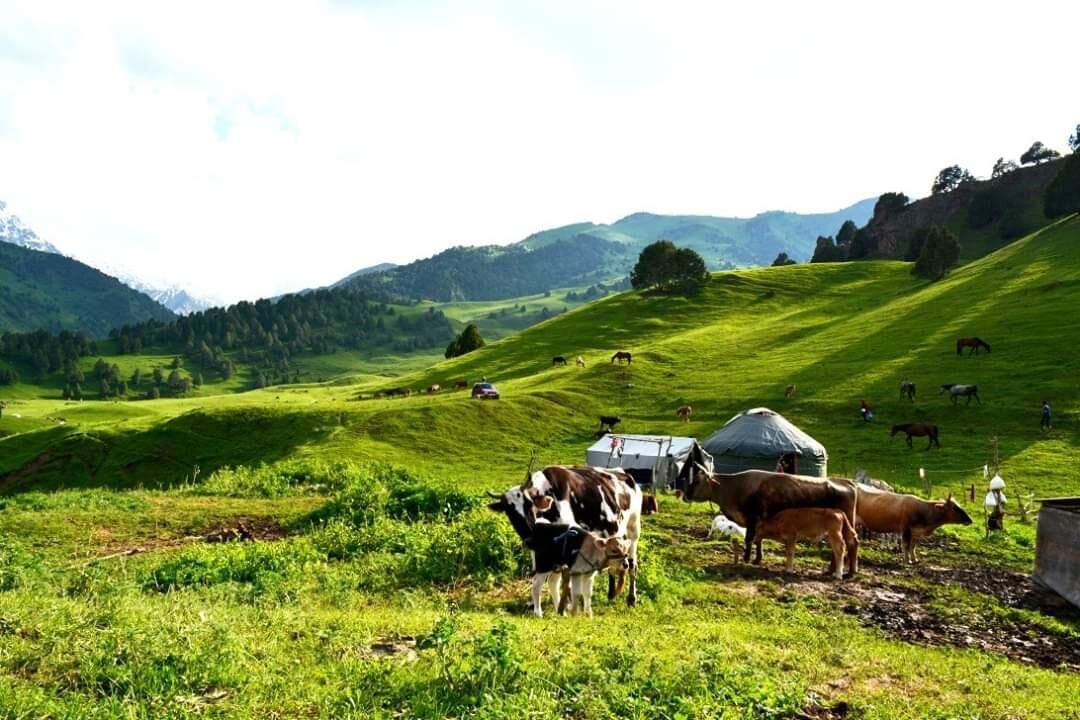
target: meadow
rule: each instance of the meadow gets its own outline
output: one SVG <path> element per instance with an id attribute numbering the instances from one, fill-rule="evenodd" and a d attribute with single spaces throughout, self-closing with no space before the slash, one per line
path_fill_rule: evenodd
<path id="1" fill-rule="evenodd" d="M 1011 499 L 1077 494 L 1080 483 L 1076 344 L 1080 342 L 1080 218 L 1069 218 L 927 284 L 900 261 L 804 265 L 716 274 L 701 295 L 691 298 L 625 293 L 587 304 L 452 361 L 387 363 L 395 378 L 343 363 L 335 381 L 155 401 L 66 403 L 25 389 L 10 398 L 0 429 L 0 717 L 578 717 L 582 718 L 801 717 L 1080 717 L 1080 620 L 1065 609 L 1042 606 L 1028 591 L 1036 530 L 1010 515 L 1003 533 L 984 539 L 981 510 L 967 492 L 985 493 L 984 466 L 998 461 Z M 518 483 L 530 463 L 581 462 L 600 413 L 621 415 L 620 431 L 707 435 L 741 409 L 765 405 L 782 413 L 828 447 L 831 473 L 852 475 L 858 467 L 905 490 L 924 494 L 918 470 L 924 468 L 935 498 L 954 491 L 977 520 L 973 527 L 944 529 L 923 551 L 924 565 L 910 569 L 884 542 L 866 542 L 863 575 L 838 585 L 821 580 L 822 552 L 804 548 L 793 575 L 783 574 L 775 549 L 762 569 L 737 565 L 728 541 L 705 539 L 711 509 L 661 495 L 661 513 L 646 520 L 639 608 L 597 598 L 594 621 L 525 615 L 527 560 L 506 520 L 484 509 L 481 493 Z M 502 401 L 471 401 L 463 391 L 389 399 L 374 397 L 379 388 L 473 381 L 482 375 L 499 385 Z M 933 420 L 941 427 L 941 450 L 889 438 L 890 423 Z M 946 382 L 978 383 L 983 404 L 953 405 L 937 388 Z M 975 334 L 992 343 L 991 354 L 956 356 L 955 338 Z M 1055 407 L 1055 429 L 1039 431 L 1039 406 L 1045 398 Z M 556 354 L 586 357 L 587 368 L 551 367 Z M 898 397 L 903 378 L 918 383 L 914 404 Z M 693 422 L 681 424 L 673 413 L 684 402 L 694 407 Z M 630 367 L 609 362 L 615 349 L 634 352 Z M 865 398 L 875 410 L 874 422 L 862 423 L 858 404 Z"/>

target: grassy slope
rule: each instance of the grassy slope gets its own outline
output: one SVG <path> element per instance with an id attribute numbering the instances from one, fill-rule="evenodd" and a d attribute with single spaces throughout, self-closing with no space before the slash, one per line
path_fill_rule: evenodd
<path id="1" fill-rule="evenodd" d="M 33 250 L 0 241 L 0 331 L 28 331 L 44 328 L 54 332 L 64 329 L 81 330 L 91 335 L 102 336 L 115 327 L 151 319 L 166 321 L 174 317 L 170 311 L 143 294 L 134 290 L 93 268 L 65 256 Z"/>
<path id="2" fill-rule="evenodd" d="M 834 472 L 864 467 L 876 476 L 912 488 L 920 465 L 927 468 L 939 494 L 978 481 L 994 433 L 1001 437 L 1002 468 L 1012 494 L 1074 494 L 1080 486 L 1080 438 L 1074 426 L 1080 404 L 1073 347 L 1080 341 L 1080 223 L 1075 217 L 961 269 L 942 282 L 926 286 L 902 262 L 771 268 L 718 276 L 701 297 L 692 300 L 624 294 L 583 307 L 465 357 L 405 375 L 411 386 L 485 374 L 505 393 L 502 402 L 473 402 L 460 393 L 389 401 L 353 399 L 386 380 L 367 376 L 348 387 L 318 385 L 130 405 L 23 400 L 4 413 L 0 431 L 43 428 L 0 440 L 0 475 L 36 461 L 34 475 L 6 477 L 6 490 L 70 487 L 39 508 L 0 509 L 0 538 L 28 538 L 57 567 L 149 538 L 180 535 L 231 515 L 296 517 L 299 500 L 240 501 L 143 490 L 106 494 L 85 488 L 178 485 L 193 469 L 290 457 L 390 459 L 472 489 L 505 487 L 516 481 L 533 450 L 541 462 L 580 461 L 599 412 L 619 412 L 626 430 L 705 435 L 740 409 L 764 403 L 784 413 L 829 447 Z M 152 555 L 97 571 L 57 570 L 54 584 L 0 594 L 0 706 L 31 714 L 114 717 L 167 711 L 172 715 L 365 717 L 348 698 L 410 678 L 419 696 L 439 672 L 427 660 L 400 670 L 374 668 L 357 653 L 375 638 L 422 633 L 453 606 L 463 630 L 483 632 L 499 617 L 510 622 L 531 683 L 513 693 L 495 685 L 483 706 L 488 716 L 519 716 L 526 706 L 542 717 L 645 717 L 715 715 L 789 716 L 769 704 L 807 691 L 848 701 L 866 717 L 1069 717 L 1080 689 L 1077 675 L 1034 669 L 973 650 L 928 649 L 895 641 L 809 599 L 791 601 L 776 576 L 753 583 L 732 582 L 714 544 L 701 541 L 707 508 L 671 508 L 647 526 L 651 566 L 681 577 L 670 594 L 649 590 L 643 607 L 629 615 L 603 604 L 594 624 L 552 620 L 540 624 L 515 614 L 524 585 L 384 594 L 350 591 L 329 579 L 275 600 L 239 601 L 219 588 L 194 589 L 171 596 L 145 595 L 131 585 Z M 971 562 L 1029 566 L 1032 530 L 1012 522 L 1007 535 L 984 547 L 976 527 L 945 533 Z M 153 677 L 157 667 L 206 668 L 182 683 L 187 695 L 162 695 L 151 678 L 95 692 L 70 678 L 117 675 L 114 652 L 131 672 Z M 887 423 L 912 418 L 941 424 L 943 449 L 925 452 L 888 439 Z M 941 382 L 976 382 L 985 404 L 953 407 L 933 390 Z M 985 337 L 995 348 L 990 356 L 955 357 L 953 339 L 969 333 Z M 1038 404 L 1044 396 L 1054 404 L 1058 427 L 1047 437 L 1038 432 Z M 922 392 L 913 406 L 897 400 L 897 382 L 913 378 Z M 585 355 L 588 369 L 549 367 L 553 354 Z M 685 680 L 703 676 L 720 696 L 706 701 Z M 695 422 L 680 426 L 672 412 L 685 401 L 695 405 Z M 635 352 L 631 370 L 606 362 L 616 348 Z M 857 419 L 862 397 L 873 403 L 879 418 L 865 426 Z M 798 383 L 798 397 L 784 401 L 783 386 Z M 953 601 L 970 611 L 977 601 L 961 595 Z M 208 700 L 220 686 L 230 693 L 224 701 Z M 538 680 L 555 667 L 554 687 Z M 163 653 L 181 639 L 180 657 Z M 761 704 L 743 704 L 759 692 Z"/>

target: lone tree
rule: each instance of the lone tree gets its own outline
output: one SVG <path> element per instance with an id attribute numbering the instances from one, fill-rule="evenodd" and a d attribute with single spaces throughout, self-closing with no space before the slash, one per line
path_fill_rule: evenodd
<path id="1" fill-rule="evenodd" d="M 631 272 L 630 279 L 632 288 L 640 290 L 654 288 L 661 292 L 681 292 L 685 294 L 694 294 L 707 282 L 709 275 L 704 261 L 698 253 L 688 248 L 678 248 L 669 240 L 660 240 L 649 245 L 642 250 L 637 263 Z"/>
<path id="2" fill-rule="evenodd" d="M 1045 161 L 1061 157 L 1060 153 L 1047 147 L 1040 141 L 1036 141 L 1032 145 L 1026 152 L 1021 155 L 1020 160 L 1022 165 L 1034 164 L 1038 165 Z"/>
<path id="3" fill-rule="evenodd" d="M 469 323 L 455 339 L 450 342 L 445 351 L 444 356 L 448 359 L 466 354 L 484 346 L 485 342 L 475 324 Z"/>
<path id="4" fill-rule="evenodd" d="M 912 270 L 913 274 L 933 280 L 938 280 L 944 277 L 950 268 L 958 262 L 960 253 L 960 245 L 955 235 L 950 231 L 937 226 L 932 226 L 926 232 L 919 256 Z"/>
<path id="5" fill-rule="evenodd" d="M 1069 137 L 1068 144 L 1070 149 L 1073 153 L 1080 152 L 1080 124 L 1078 124 L 1074 133 Z"/>
<path id="6" fill-rule="evenodd" d="M 1013 160 L 1006 160 L 1000 156 L 993 166 L 991 177 L 996 178 L 1000 177 L 1019 168 L 1018 166 Z"/>
<path id="7" fill-rule="evenodd" d="M 939 194 L 952 191 L 956 189 L 966 182 L 970 182 L 975 180 L 974 176 L 968 171 L 957 165 L 953 165 L 945 168 L 940 171 L 936 177 L 932 186 L 932 194 Z"/>
<path id="8" fill-rule="evenodd" d="M 780 266 L 784 266 L 798 264 L 794 259 L 790 258 L 786 252 L 780 252 L 772 264 L 773 267 Z"/>

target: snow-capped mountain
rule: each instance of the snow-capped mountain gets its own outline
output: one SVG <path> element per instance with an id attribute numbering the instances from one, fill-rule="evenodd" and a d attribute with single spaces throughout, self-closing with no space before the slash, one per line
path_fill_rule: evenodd
<path id="1" fill-rule="evenodd" d="M 6 242 L 30 249 L 55 254 L 61 254 L 59 250 L 52 244 L 39 238 L 34 231 L 24 225 L 18 217 L 7 212 L 7 205 L 0 200 L 0 241 Z"/>
<path id="2" fill-rule="evenodd" d="M 130 287 L 147 295 L 179 315 L 186 315 L 220 305 L 222 304 L 205 298 L 193 296 L 185 290 L 175 285 L 164 288 L 154 287 L 125 272 L 120 272 L 115 275 L 119 280 Z"/>

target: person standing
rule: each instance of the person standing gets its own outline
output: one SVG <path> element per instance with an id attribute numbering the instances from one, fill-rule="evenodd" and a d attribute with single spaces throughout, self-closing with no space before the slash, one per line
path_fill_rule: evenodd
<path id="1" fill-rule="evenodd" d="M 870 422 L 873 418 L 873 413 L 867 401 L 864 398 L 861 402 L 861 412 L 864 422 Z"/>
<path id="2" fill-rule="evenodd" d="M 1041 416 L 1040 429 L 1048 431 L 1051 429 L 1051 419 L 1052 411 L 1048 401 L 1044 399 L 1041 410 Z"/>

